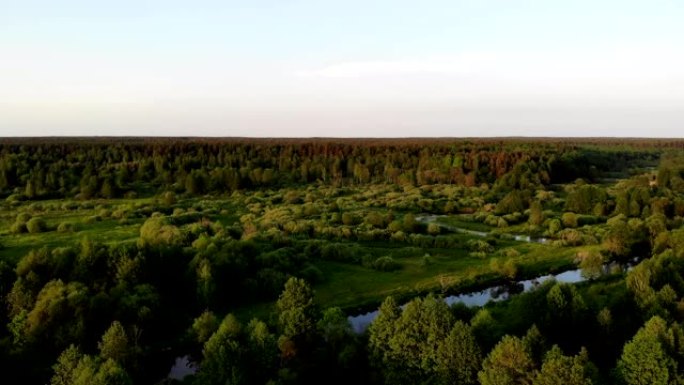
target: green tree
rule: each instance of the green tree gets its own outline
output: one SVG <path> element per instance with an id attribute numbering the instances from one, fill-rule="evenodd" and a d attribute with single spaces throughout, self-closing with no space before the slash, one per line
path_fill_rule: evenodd
<path id="1" fill-rule="evenodd" d="M 309 336 L 315 329 L 315 319 L 316 309 L 313 300 L 313 291 L 307 283 L 303 279 L 292 277 L 285 283 L 285 287 L 276 304 L 278 315 L 279 324 L 282 332 L 282 335 L 290 339 Z"/>
<path id="2" fill-rule="evenodd" d="M 448 336 L 440 342 L 437 352 L 437 371 L 443 384 L 473 384 L 477 383 L 477 374 L 482 362 L 481 352 L 473 334 L 471 327 L 461 321 L 457 321 L 453 326 Z"/>
<path id="3" fill-rule="evenodd" d="M 577 255 L 580 261 L 579 266 L 583 277 L 589 279 L 595 279 L 601 276 L 603 272 L 604 257 L 598 252 L 590 251 L 585 251 L 583 252 L 579 252 Z"/>
<path id="4" fill-rule="evenodd" d="M 250 359 L 249 361 L 252 366 L 250 370 L 250 380 L 254 383 L 266 383 L 269 375 L 271 374 L 277 363 L 277 345 L 275 336 L 270 332 L 266 323 L 257 319 L 252 319 L 247 326 L 247 343 Z"/>
<path id="5" fill-rule="evenodd" d="M 576 214 L 572 212 L 566 212 L 562 214 L 561 219 L 563 226 L 567 228 L 576 228 L 578 225 L 578 220 Z"/>
<path id="6" fill-rule="evenodd" d="M 317 324 L 318 329 L 326 342 L 332 345 L 337 346 L 341 344 L 352 332 L 350 323 L 345 314 L 339 307 L 333 307 L 325 310 Z"/>
<path id="7" fill-rule="evenodd" d="M 528 220 L 529 224 L 537 226 L 542 225 L 545 219 L 545 217 L 541 203 L 539 201 L 535 201 L 530 204 L 530 212 Z"/>
<path id="8" fill-rule="evenodd" d="M 560 384 L 567 385 L 591 385 L 591 367 L 589 364 L 587 351 L 584 349 L 576 356 L 572 357 L 563 355 L 559 347 L 554 345 L 550 351 L 546 354 L 541 369 L 533 381 L 533 385 L 556 385 Z"/>
<path id="9" fill-rule="evenodd" d="M 170 224 L 166 219 L 158 217 L 154 217 L 146 220 L 140 228 L 140 235 L 139 242 L 140 246 L 161 247 L 176 247 L 181 245 L 183 241 L 183 235 L 177 227 Z"/>
<path id="10" fill-rule="evenodd" d="M 513 336 L 506 335 L 494 348 L 484 360 L 482 369 L 478 374 L 479 381 L 483 385 L 498 385 L 531 384 L 536 374 L 535 365 L 522 340 Z"/>
<path id="11" fill-rule="evenodd" d="M 119 321 L 114 321 L 108 330 L 103 335 L 101 341 L 97 344 L 100 351 L 100 356 L 106 359 L 111 359 L 122 364 L 124 362 L 126 357 L 129 353 L 128 338 L 126 333 L 122 325 Z"/>
<path id="12" fill-rule="evenodd" d="M 211 312 L 206 309 L 203 313 L 194 320 L 192 326 L 192 330 L 197 342 L 204 344 L 218 328 L 220 324 L 216 316 Z"/>
<path id="13" fill-rule="evenodd" d="M 470 322 L 474 334 L 480 345 L 484 347 L 492 347 L 497 342 L 500 335 L 497 329 L 497 325 L 496 321 L 491 314 L 486 308 L 481 308 L 473 317 Z"/>
<path id="14" fill-rule="evenodd" d="M 80 361 L 83 356 L 77 347 L 72 344 L 65 350 L 59 356 L 56 364 L 52 366 L 54 374 L 51 379 L 51 385 L 72 385 L 73 381 L 74 372 Z"/>
<path id="15" fill-rule="evenodd" d="M 371 358 L 377 365 L 381 366 L 384 359 L 384 354 L 389 348 L 389 340 L 394 335 L 396 327 L 395 323 L 402 313 L 394 297 L 390 296 L 385 298 L 378 311 L 378 315 L 368 327 L 369 339 L 369 349 L 371 354 Z"/>
<path id="16" fill-rule="evenodd" d="M 617 372 L 626 385 L 665 385 L 676 376 L 676 362 L 667 353 L 664 343 L 671 338 L 668 334 L 667 326 L 664 320 L 658 317 L 653 317 L 637 332 L 633 339 L 626 344 L 617 365 Z"/>
<path id="17" fill-rule="evenodd" d="M 244 349 L 240 342 L 241 334 L 241 326 L 235 317 L 231 313 L 224 318 L 218 329 L 207 341 L 204 345 L 203 352 L 203 359 L 200 366 L 200 370 L 197 375 L 200 384 L 207 385 L 240 384 L 245 383 L 247 374 L 245 370 L 244 355 Z"/>
<path id="18" fill-rule="evenodd" d="M 28 232 L 33 234 L 35 233 L 39 233 L 43 232 L 47 229 L 47 225 L 45 221 L 41 218 L 37 217 L 33 217 L 35 218 L 32 218 L 26 222 L 26 228 Z"/>
<path id="19" fill-rule="evenodd" d="M 54 373 L 51 379 L 51 385 L 128 385 L 132 384 L 131 378 L 122 366 L 114 360 L 110 359 L 104 360 L 98 357 L 94 358 L 90 356 L 81 354 L 77 348 L 71 345 L 59 357 L 53 368 Z"/>

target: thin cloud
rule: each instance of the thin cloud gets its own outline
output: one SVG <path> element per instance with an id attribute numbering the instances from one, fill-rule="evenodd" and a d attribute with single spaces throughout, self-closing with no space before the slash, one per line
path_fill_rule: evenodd
<path id="1" fill-rule="evenodd" d="M 645 47 L 637 46 L 582 52 L 476 52 L 445 56 L 372 61 L 349 61 L 298 72 L 297 76 L 312 78 L 378 78 L 398 76 L 414 76 L 418 75 L 492 78 L 535 83 L 546 82 L 550 80 L 561 81 L 601 83 L 636 83 L 661 79 L 684 79 L 684 53 L 669 47 Z"/>

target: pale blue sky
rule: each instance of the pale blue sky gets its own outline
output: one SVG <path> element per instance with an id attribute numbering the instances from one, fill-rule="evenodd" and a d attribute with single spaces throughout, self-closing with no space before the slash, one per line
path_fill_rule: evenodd
<path id="1" fill-rule="evenodd" d="M 0 0 L 0 135 L 186 135 L 247 136 L 684 136 L 684 1 L 485 1 L 353 1 L 141 1 Z"/>

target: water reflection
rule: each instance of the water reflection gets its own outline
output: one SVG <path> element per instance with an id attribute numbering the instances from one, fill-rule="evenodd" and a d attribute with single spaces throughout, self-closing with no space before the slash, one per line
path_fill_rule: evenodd
<path id="1" fill-rule="evenodd" d="M 587 280 L 582 274 L 581 269 L 576 269 L 563 272 L 556 275 L 550 274 L 527 280 L 518 281 L 507 285 L 497 285 L 481 291 L 449 296 L 443 299 L 450 306 L 459 302 L 469 307 L 476 306 L 483 306 L 491 301 L 500 301 L 509 299 L 511 296 L 532 290 L 545 282 L 553 279 L 560 283 L 577 283 Z M 348 319 L 356 333 L 363 333 L 378 314 L 378 310 L 354 316 L 349 316 Z M 626 264 L 620 264 L 614 262 L 604 265 L 603 271 L 607 273 L 612 273 L 628 271 L 639 261 L 639 258 L 635 258 Z"/>
<path id="2" fill-rule="evenodd" d="M 177 357 L 174 364 L 171 368 L 169 373 L 167 377 L 170 379 L 181 381 L 187 376 L 193 374 L 197 373 L 197 368 L 195 364 L 190 361 L 190 357 L 187 355 L 181 357 Z"/>

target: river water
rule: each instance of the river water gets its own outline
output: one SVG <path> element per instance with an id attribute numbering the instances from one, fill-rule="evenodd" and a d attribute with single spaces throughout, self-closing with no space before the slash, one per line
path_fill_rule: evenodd
<path id="1" fill-rule="evenodd" d="M 491 301 L 500 301 L 508 299 L 513 295 L 522 292 L 527 292 L 549 280 L 554 279 L 558 282 L 565 283 L 575 283 L 585 281 L 580 269 L 566 271 L 556 275 L 545 275 L 533 279 L 518 281 L 513 285 L 501 285 L 493 286 L 484 290 L 445 297 L 444 300 L 449 306 L 460 302 L 470 307 L 475 306 L 482 306 Z M 363 333 L 371 322 L 378 316 L 378 310 L 365 313 L 347 317 L 353 329 L 356 333 Z M 511 287 L 523 288 L 513 293 L 509 292 Z"/>
<path id="2" fill-rule="evenodd" d="M 578 283 L 587 279 L 582 276 L 580 268 L 563 272 L 555 275 L 551 274 L 541 276 L 531 279 L 518 281 L 511 285 L 497 285 L 483 290 L 445 297 L 444 300 L 449 306 L 460 302 L 467 306 L 482 306 L 491 301 L 500 301 L 508 299 L 513 295 L 530 291 L 545 282 L 553 279 L 560 283 Z M 355 333 L 363 333 L 378 314 L 378 310 L 347 317 Z M 416 220 L 423 223 L 436 223 L 442 227 L 452 231 L 484 237 L 489 233 L 451 226 L 443 223 L 436 222 L 437 218 L 445 216 L 430 215 L 418 216 Z M 550 240 L 546 238 L 534 238 L 527 235 L 509 234 L 502 236 L 509 236 L 516 241 L 547 244 Z M 635 258 L 626 265 L 621 265 L 614 263 L 606 264 L 603 268 L 604 272 L 614 271 L 615 269 L 628 270 L 640 260 Z M 517 288 L 513 294 L 510 288 Z"/>

